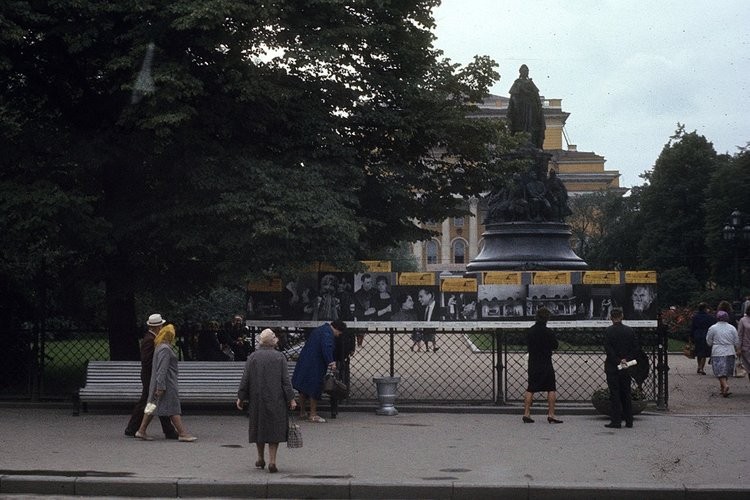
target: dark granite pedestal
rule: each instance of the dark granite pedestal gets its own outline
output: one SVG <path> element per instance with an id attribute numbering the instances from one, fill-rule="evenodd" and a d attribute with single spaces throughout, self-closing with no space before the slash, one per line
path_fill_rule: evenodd
<path id="1" fill-rule="evenodd" d="M 489 224 L 483 234 L 484 246 L 481 252 L 467 266 L 467 272 L 476 272 L 498 270 L 586 270 L 588 266 L 570 247 L 571 230 L 568 224 L 557 222 L 505 222 Z"/>

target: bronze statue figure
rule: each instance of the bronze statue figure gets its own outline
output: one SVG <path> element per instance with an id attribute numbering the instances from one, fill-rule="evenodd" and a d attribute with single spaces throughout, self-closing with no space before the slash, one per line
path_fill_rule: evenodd
<path id="1" fill-rule="evenodd" d="M 546 125 L 539 90 L 529 76 L 529 69 L 524 63 L 519 70 L 519 77 L 515 81 L 509 91 L 510 99 L 507 115 L 511 133 L 527 132 L 531 137 L 531 145 L 539 149 L 543 148 Z"/>

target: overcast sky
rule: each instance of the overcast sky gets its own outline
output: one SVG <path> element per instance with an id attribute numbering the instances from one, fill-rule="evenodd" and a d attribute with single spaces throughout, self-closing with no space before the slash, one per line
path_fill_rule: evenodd
<path id="1" fill-rule="evenodd" d="M 750 137 L 750 0 L 699 0 L 573 0 L 445 0 L 434 12 L 437 25 L 435 46 L 455 63 L 467 64 L 476 55 L 488 55 L 498 63 L 501 78 L 490 92 L 506 97 L 522 63 L 529 65 L 531 77 L 546 98 L 562 98 L 563 110 L 570 113 L 565 129 L 571 143 L 577 145 L 579 151 L 592 151 L 606 158 L 605 169 L 621 171 L 620 185 L 627 187 L 644 184 L 639 174 L 650 169 L 679 122 L 685 124 L 687 132 L 695 130 L 712 142 L 718 153 L 737 153 L 736 147 L 748 145 Z"/>

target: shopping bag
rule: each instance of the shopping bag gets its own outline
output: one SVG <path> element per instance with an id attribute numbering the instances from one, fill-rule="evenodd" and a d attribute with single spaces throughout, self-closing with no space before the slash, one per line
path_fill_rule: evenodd
<path id="1" fill-rule="evenodd" d="M 690 359 L 694 359 L 695 357 L 695 345 L 691 342 L 687 342 L 683 348 L 683 355 Z"/>
<path id="2" fill-rule="evenodd" d="M 743 366 L 741 356 L 737 356 L 736 358 L 735 365 L 735 372 L 734 376 L 738 378 L 742 378 L 746 376 L 747 372 Z"/>
<path id="3" fill-rule="evenodd" d="M 333 399 L 342 400 L 348 398 L 349 392 L 348 386 L 336 376 L 333 372 L 329 371 L 326 375 L 324 380 L 323 391 Z"/>
<path id="4" fill-rule="evenodd" d="M 303 440 L 300 426 L 298 424 L 290 422 L 289 424 L 287 440 L 287 448 L 299 448 L 303 447 Z"/>

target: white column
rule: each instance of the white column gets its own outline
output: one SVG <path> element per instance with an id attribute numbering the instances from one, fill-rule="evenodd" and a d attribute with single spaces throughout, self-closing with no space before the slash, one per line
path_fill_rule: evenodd
<path id="1" fill-rule="evenodd" d="M 441 264 L 451 264 L 450 253 L 451 250 L 450 245 L 450 219 L 445 219 L 442 224 L 441 237 Z"/>
<path id="2" fill-rule="evenodd" d="M 468 260 L 470 261 L 476 257 L 478 253 L 478 242 L 479 238 L 478 229 L 478 202 L 477 198 L 473 197 L 469 199 L 469 210 L 472 215 L 469 219 L 469 233 L 468 237 L 469 241 Z"/>
<path id="3" fill-rule="evenodd" d="M 425 260 L 423 256 L 423 251 L 424 245 L 422 241 L 418 241 L 412 244 L 412 252 L 415 259 L 420 270 L 424 270 L 424 264 Z"/>

